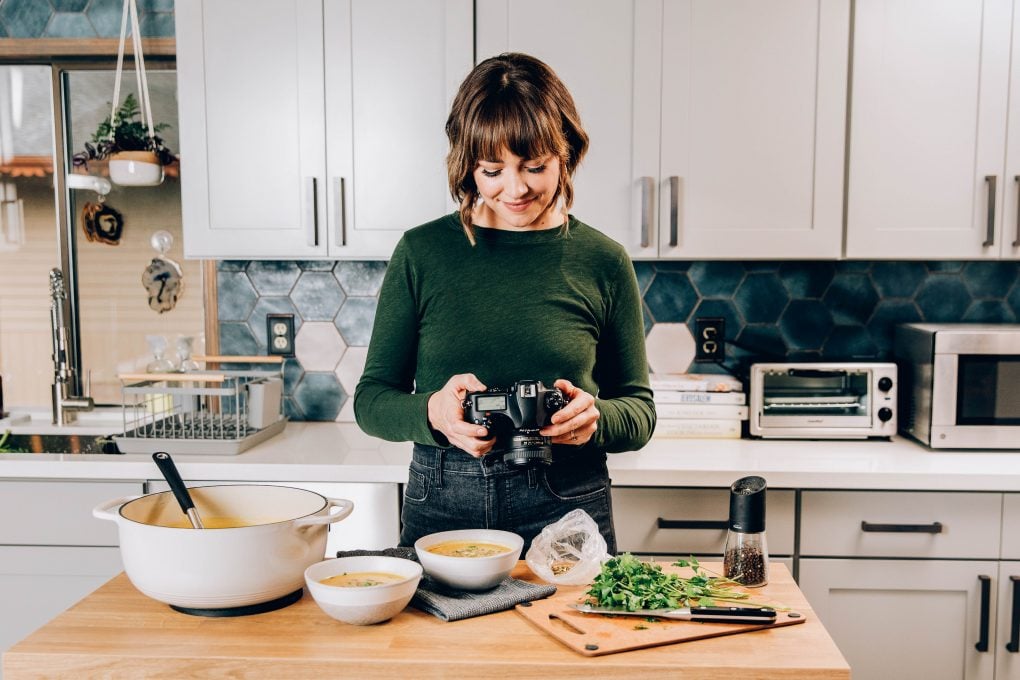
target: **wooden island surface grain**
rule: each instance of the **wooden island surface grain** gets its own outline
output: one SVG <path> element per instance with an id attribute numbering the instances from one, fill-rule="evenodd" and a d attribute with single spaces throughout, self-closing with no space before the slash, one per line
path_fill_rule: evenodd
<path id="1" fill-rule="evenodd" d="M 438 677 L 591 678 L 613 675 L 646 678 L 664 677 L 702 680 L 728 678 L 836 680 L 850 678 L 850 668 L 783 564 L 772 563 L 769 585 L 757 592 L 806 614 L 805 624 L 593 657 L 576 654 L 512 610 L 449 623 L 410 607 L 386 623 L 369 626 L 350 626 L 327 617 L 307 592 L 298 603 L 274 612 L 237 618 L 208 618 L 185 615 L 139 593 L 123 572 L 6 652 L 3 657 L 3 679 L 110 677 L 123 678 L 240 677 L 253 678 L 338 677 L 361 678 L 391 677 L 424 678 Z M 512 575 L 525 580 L 538 581 L 522 561 Z M 716 571 L 720 565 L 705 564 Z"/>

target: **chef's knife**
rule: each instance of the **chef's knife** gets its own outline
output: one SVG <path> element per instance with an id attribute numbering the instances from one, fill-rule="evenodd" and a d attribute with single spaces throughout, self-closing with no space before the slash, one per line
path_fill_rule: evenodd
<path id="1" fill-rule="evenodd" d="M 770 624 L 776 621 L 776 610 L 762 607 L 690 607 L 667 609 L 627 611 L 618 609 L 604 608 L 581 603 L 568 605 L 573 609 L 585 613 L 650 617 L 697 622 L 744 623 Z"/>

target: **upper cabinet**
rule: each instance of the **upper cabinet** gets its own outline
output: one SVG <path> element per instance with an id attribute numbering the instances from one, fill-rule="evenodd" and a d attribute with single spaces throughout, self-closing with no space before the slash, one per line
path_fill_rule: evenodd
<path id="1" fill-rule="evenodd" d="M 851 258 L 942 259 L 1020 258 L 1020 219 L 1017 193 L 1020 188 L 1020 15 L 1014 16 L 1012 0 L 985 0 L 981 2 L 923 2 L 916 0 L 856 0 L 849 135 L 846 256 Z"/>
<path id="2" fill-rule="evenodd" d="M 478 60 L 507 50 L 528 52 L 551 64 L 573 93 L 592 141 L 590 151 L 577 172 L 574 214 L 620 241 L 635 258 L 837 258 L 841 250 L 849 1 L 796 0 L 777 4 L 743 0 L 558 0 L 488 0 L 477 5 Z"/>
<path id="3" fill-rule="evenodd" d="M 175 4 L 179 90 L 184 245 L 186 257 L 301 259 L 324 257 L 387 259 L 403 231 L 453 210 L 446 182 L 444 125 L 455 89 L 473 65 L 472 0 L 178 0 Z"/>

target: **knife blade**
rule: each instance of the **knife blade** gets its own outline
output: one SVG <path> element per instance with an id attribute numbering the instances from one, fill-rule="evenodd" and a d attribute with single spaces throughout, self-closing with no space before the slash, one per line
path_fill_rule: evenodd
<path id="1" fill-rule="evenodd" d="M 772 624 L 776 619 L 776 611 L 765 607 L 689 607 L 670 609 L 644 610 L 630 611 L 592 606 L 584 603 L 576 603 L 568 605 L 573 609 L 583 613 L 651 617 L 698 622 Z"/>

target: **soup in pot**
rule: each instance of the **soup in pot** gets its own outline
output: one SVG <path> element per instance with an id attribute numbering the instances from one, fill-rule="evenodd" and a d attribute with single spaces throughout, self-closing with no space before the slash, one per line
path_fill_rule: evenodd
<path id="1" fill-rule="evenodd" d="M 264 521 L 260 520 L 244 519 L 236 517 L 208 517 L 202 516 L 202 524 L 205 529 L 237 528 L 262 524 L 272 523 L 272 520 Z M 190 522 L 187 518 L 174 521 L 159 525 L 171 528 L 193 528 Z"/>
<path id="2" fill-rule="evenodd" d="M 428 552 L 446 556 L 474 558 L 481 557 L 487 557 L 510 552 L 511 548 L 500 544 L 475 541 L 453 540 L 439 543 L 427 548 Z"/>
<path id="3" fill-rule="evenodd" d="M 365 587 L 381 585 L 402 581 L 405 577 L 397 574 L 386 572 L 354 572 L 344 573 L 328 577 L 319 581 L 325 585 L 345 587 Z"/>

